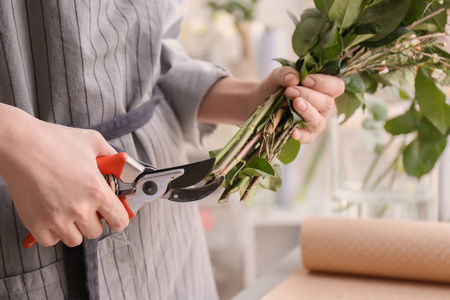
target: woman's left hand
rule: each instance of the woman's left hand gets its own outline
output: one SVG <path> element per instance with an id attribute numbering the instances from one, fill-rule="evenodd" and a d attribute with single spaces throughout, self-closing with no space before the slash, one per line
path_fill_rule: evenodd
<path id="1" fill-rule="evenodd" d="M 309 128 L 298 128 L 292 133 L 292 137 L 301 141 L 302 145 L 312 142 L 326 127 L 327 120 L 333 113 L 335 105 L 335 99 L 345 91 L 345 85 L 343 80 L 333 76 L 318 74 L 313 74 L 309 75 L 301 82 L 301 86 L 298 86 L 300 79 L 299 73 L 294 69 L 290 67 L 281 67 L 276 69 L 257 86 L 256 97 L 260 101 L 272 93 L 280 86 L 287 88 L 285 94 L 288 99 L 292 100 L 294 109 L 303 117 Z"/>

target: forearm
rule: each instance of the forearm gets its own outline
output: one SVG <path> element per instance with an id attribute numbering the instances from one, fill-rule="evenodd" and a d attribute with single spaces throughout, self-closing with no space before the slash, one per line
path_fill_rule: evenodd
<path id="1" fill-rule="evenodd" d="M 225 77 L 214 84 L 209 90 L 203 99 L 198 114 L 198 120 L 203 123 L 217 124 L 221 123 L 238 125 L 244 123 L 254 110 L 257 107 L 256 90 L 258 83 L 253 81 L 243 80 L 230 77 Z"/>

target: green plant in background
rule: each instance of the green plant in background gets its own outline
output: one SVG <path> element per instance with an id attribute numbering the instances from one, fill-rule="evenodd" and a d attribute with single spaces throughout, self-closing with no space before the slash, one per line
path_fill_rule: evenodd
<path id="1" fill-rule="evenodd" d="M 321 73 L 342 77 L 346 84 L 346 91 L 337 101 L 338 115 L 343 117 L 343 123 L 359 108 L 368 109 L 374 122 L 384 122 L 384 129 L 392 136 L 414 134 L 414 139 L 402 147 L 398 156 L 390 167 L 394 169 L 401 161 L 407 174 L 419 178 L 431 171 L 445 148 L 450 130 L 450 100 L 441 86 L 450 82 L 450 54 L 444 51 L 437 39 L 446 35 L 447 10 L 450 6 L 450 0 L 441 1 L 407 0 L 315 0 L 315 8 L 305 10 L 300 19 L 289 13 L 296 26 L 292 39 L 293 50 L 298 56 L 297 61 L 277 59 L 282 65 L 289 65 L 298 70 L 304 79 L 308 74 Z M 279 90 L 268 98 L 252 115 L 223 149 L 210 153 L 218 161 L 210 177 L 224 177 L 225 191 L 220 200 L 225 202 L 231 193 L 240 192 L 242 199 L 251 204 L 256 185 L 276 191 L 281 184 L 280 168 L 273 164 L 278 160 L 286 164 L 294 160 L 300 148 L 300 143 L 289 136 L 296 127 L 307 127 L 307 123 L 295 111 L 284 95 L 284 90 Z M 397 90 L 399 97 L 410 102 L 409 109 L 400 116 L 387 120 L 387 109 L 381 105 L 364 100 L 365 96 L 385 87 Z M 405 78 L 410 78 L 412 93 L 404 89 Z M 378 148 L 379 157 L 383 152 L 386 146 Z M 364 126 L 371 127 L 369 119 Z"/>
<path id="2" fill-rule="evenodd" d="M 253 20 L 255 17 L 255 13 L 259 0 L 252 0 L 236 1 L 232 0 L 226 1 L 213 1 L 209 1 L 207 5 L 215 11 L 220 10 L 228 11 L 227 12 L 232 15 L 236 18 L 236 22 L 238 23 L 245 20 Z"/>

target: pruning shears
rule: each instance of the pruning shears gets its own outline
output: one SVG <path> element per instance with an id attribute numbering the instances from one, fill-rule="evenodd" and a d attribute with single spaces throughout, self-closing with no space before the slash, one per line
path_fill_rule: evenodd
<path id="1" fill-rule="evenodd" d="M 165 169 L 157 169 L 154 167 L 136 160 L 123 152 L 114 155 L 99 157 L 97 159 L 97 166 L 127 211 L 129 218 L 132 219 L 143 205 L 159 199 L 165 199 L 177 202 L 190 202 L 199 200 L 208 196 L 218 189 L 222 183 L 223 177 L 217 178 L 201 186 L 195 186 L 210 174 L 215 162 L 214 158 L 209 159 L 198 162 Z M 29 232 L 23 243 L 24 247 L 29 248 L 37 242 Z"/>

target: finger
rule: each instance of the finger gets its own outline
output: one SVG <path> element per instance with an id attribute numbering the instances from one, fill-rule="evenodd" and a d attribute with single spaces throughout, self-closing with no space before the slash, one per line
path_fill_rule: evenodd
<path id="1" fill-rule="evenodd" d="M 300 141 L 302 145 L 303 144 L 308 144 L 314 141 L 316 135 L 312 134 L 307 128 L 296 128 L 291 135 L 291 137 Z"/>
<path id="2" fill-rule="evenodd" d="M 103 216 L 109 227 L 113 230 L 117 232 L 123 231 L 127 227 L 129 223 L 129 217 L 127 212 L 125 208 L 122 204 L 118 197 L 112 192 L 111 188 L 107 184 L 104 180 L 106 190 L 104 196 L 98 209 L 98 212 Z"/>
<path id="3" fill-rule="evenodd" d="M 300 80 L 300 76 L 298 72 L 292 67 L 285 66 L 285 67 L 276 68 L 262 81 L 260 86 L 262 87 L 261 94 L 264 95 L 269 95 L 276 91 L 280 87 L 294 86 L 299 84 Z"/>
<path id="4" fill-rule="evenodd" d="M 334 98 L 326 94 L 307 88 L 299 86 L 293 87 L 287 87 L 285 95 L 290 99 L 294 99 L 298 97 L 301 97 L 307 101 L 321 113 L 326 118 L 330 117 L 333 112 L 334 106 L 335 108 L 335 103 Z"/>
<path id="5" fill-rule="evenodd" d="M 76 225 L 75 223 L 71 223 L 67 224 L 63 227 L 56 228 L 53 230 L 54 234 L 58 235 L 63 243 L 69 247 L 74 247 L 79 245 L 82 243 L 83 237 L 80 231 Z"/>
<path id="6" fill-rule="evenodd" d="M 325 119 L 319 112 L 316 108 L 309 104 L 306 100 L 301 97 L 299 97 L 294 100 L 293 104 L 295 109 L 303 118 L 308 126 L 309 131 L 314 134 L 318 134 L 324 130 L 326 125 Z"/>
<path id="7" fill-rule="evenodd" d="M 315 90 L 329 95 L 335 98 L 339 96 L 344 93 L 345 89 L 345 84 L 343 80 L 339 78 L 333 76 L 320 74 L 312 74 L 308 76 L 300 83 L 304 86 Z"/>
<path id="8" fill-rule="evenodd" d="M 56 244 L 60 241 L 60 237 L 57 235 L 51 230 L 43 230 L 45 231 L 35 232 L 30 232 L 39 246 L 46 247 L 54 246 Z"/>
<path id="9" fill-rule="evenodd" d="M 81 220 L 76 220 L 76 225 L 82 234 L 84 236 L 89 239 L 93 239 L 96 238 L 102 234 L 102 224 L 98 216 L 96 211 L 93 211 L 93 213 L 85 218 Z"/>

